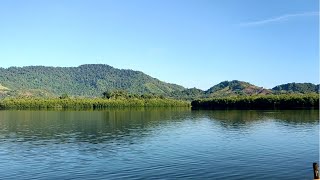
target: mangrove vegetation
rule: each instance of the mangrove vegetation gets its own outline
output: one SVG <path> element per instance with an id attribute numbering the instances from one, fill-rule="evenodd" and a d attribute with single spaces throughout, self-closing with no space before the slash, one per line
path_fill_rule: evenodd
<path id="1" fill-rule="evenodd" d="M 264 95 L 242 96 L 235 96 L 229 97 L 211 98 L 201 99 L 192 101 L 191 104 L 194 109 L 288 109 L 311 108 L 319 108 L 319 94 L 315 93 L 311 93 L 309 94 L 290 94 L 268 95 Z"/>
<path id="2" fill-rule="evenodd" d="M 113 92 L 104 92 L 102 98 L 74 98 L 70 97 L 66 94 L 61 95 L 59 98 L 30 98 L 24 97 L 10 98 L 6 98 L 0 101 L 0 109 L 63 109 L 101 109 L 115 107 L 190 107 L 190 101 L 177 100 L 160 96 L 150 94 L 140 95 L 135 95 L 127 93 L 124 91 L 115 91 Z"/>

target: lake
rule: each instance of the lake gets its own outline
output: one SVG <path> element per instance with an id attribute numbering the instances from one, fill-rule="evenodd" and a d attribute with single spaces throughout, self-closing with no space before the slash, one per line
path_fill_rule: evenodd
<path id="1" fill-rule="evenodd" d="M 99 111 L 28 111 L 6 110 L 0 111 L 0 179 L 309 179 L 313 179 L 312 163 L 319 160 L 319 110 L 247 111 L 228 110 L 222 111 L 211 111 L 191 110 L 187 108 L 153 108 L 149 109 L 139 108 L 131 109 L 114 109 Z"/>

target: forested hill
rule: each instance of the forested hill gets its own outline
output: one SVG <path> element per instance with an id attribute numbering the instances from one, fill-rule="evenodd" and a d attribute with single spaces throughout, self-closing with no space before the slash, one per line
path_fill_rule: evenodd
<path id="1" fill-rule="evenodd" d="M 137 95 L 148 94 L 162 95 L 166 97 L 170 97 L 178 99 L 190 100 L 206 98 L 237 96 L 247 96 L 258 95 L 298 93 L 302 94 L 311 93 L 318 93 L 319 89 L 319 85 L 308 83 L 290 83 L 277 86 L 272 89 L 267 89 L 253 85 L 247 82 L 235 80 L 231 81 L 224 81 L 212 87 L 205 91 L 195 88 L 187 89 L 181 86 L 164 82 L 154 78 L 139 71 L 120 69 L 114 68 L 108 65 L 98 64 L 89 64 L 76 67 L 56 67 L 34 66 L 20 67 L 0 68 L 0 98 L 6 97 L 19 96 L 46 97 L 58 97 L 62 95 L 89 97 L 102 97 L 104 92 L 119 90 Z"/>
<path id="2" fill-rule="evenodd" d="M 207 90 L 206 91 L 202 91 L 202 90 L 196 88 L 186 89 L 182 91 L 176 91 L 171 93 L 172 97 L 177 98 L 187 99 L 188 100 L 205 98 L 216 97 L 238 96 L 249 95 L 265 95 L 274 93 L 271 90 L 256 86 L 244 81 L 232 80 L 234 81 L 224 81 L 218 84 L 213 86 Z"/>
<path id="3" fill-rule="evenodd" d="M 224 81 L 212 87 L 205 92 L 209 97 L 225 96 L 240 95 L 261 95 L 272 94 L 272 91 L 264 88 L 263 87 L 259 87 L 244 81 L 232 80 L 234 81 Z"/>
<path id="4" fill-rule="evenodd" d="M 319 85 L 317 85 L 310 83 L 289 83 L 285 84 L 279 85 L 271 89 L 275 92 L 284 93 L 315 93 L 319 92 Z"/>
<path id="5" fill-rule="evenodd" d="M 315 93 L 319 93 L 319 85 L 317 85 L 310 83 L 291 83 L 279 85 L 271 89 L 268 89 L 251 84 L 247 82 L 235 80 L 231 81 L 224 81 L 216 85 L 205 91 L 204 90 L 204 94 L 208 97 L 220 97 L 246 95 L 261 95 L 282 94 L 302 94 Z"/>
<path id="6" fill-rule="evenodd" d="M 24 96 L 43 96 L 47 97 L 54 96 L 59 96 L 64 93 L 74 96 L 86 96 L 93 97 L 95 96 L 100 97 L 104 91 L 118 90 L 120 89 L 131 93 L 140 94 L 161 94 L 166 95 L 174 91 L 180 91 L 185 89 L 182 86 L 166 83 L 138 71 L 118 69 L 108 65 L 98 64 L 89 64 L 87 65 L 82 65 L 78 67 L 56 67 L 34 66 L 20 67 L 0 68 L 0 95 L 13 96 L 21 95 Z"/>
<path id="7" fill-rule="evenodd" d="M 276 86 L 272 89 L 268 89 L 251 84 L 247 82 L 236 80 L 231 81 L 223 81 L 218 84 L 213 86 L 205 91 L 196 88 L 186 89 L 179 91 L 175 91 L 170 94 L 173 98 L 191 100 L 207 98 L 217 98 L 239 96 L 249 96 L 260 95 L 258 96 L 277 94 L 299 94 L 318 93 L 319 86 L 311 83 L 290 83 Z"/>

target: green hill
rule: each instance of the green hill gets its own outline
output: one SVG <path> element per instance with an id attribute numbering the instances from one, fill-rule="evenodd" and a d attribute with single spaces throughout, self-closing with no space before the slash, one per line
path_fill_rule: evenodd
<path id="1" fill-rule="evenodd" d="M 56 67 L 34 66 L 20 67 L 0 68 L 0 98 L 11 96 L 56 97 L 63 95 L 86 97 L 101 97 L 104 92 L 110 92 L 116 90 L 120 90 L 139 95 L 144 94 L 152 94 L 179 99 L 190 100 L 214 97 L 243 96 L 260 95 L 286 93 L 298 93 L 303 94 L 315 92 L 318 93 L 319 85 L 315 85 L 310 83 L 290 83 L 277 86 L 271 90 L 256 86 L 247 82 L 235 80 L 231 81 L 224 81 L 216 85 L 205 91 L 195 88 L 187 89 L 181 86 L 164 82 L 138 71 L 114 68 L 108 65 L 98 64 L 88 64 L 75 67 Z"/>
<path id="2" fill-rule="evenodd" d="M 279 85 L 271 89 L 276 93 L 303 93 L 301 94 L 310 93 L 318 93 L 319 91 L 319 85 L 317 85 L 310 83 L 289 83 L 285 84 Z"/>
<path id="3" fill-rule="evenodd" d="M 272 91 L 264 88 L 253 85 L 247 82 L 235 80 L 231 81 L 224 81 L 212 87 L 206 91 L 205 92 L 206 96 L 209 97 L 223 97 L 227 96 L 244 95 L 256 95 L 260 94 L 263 95 L 268 94 L 272 94 Z"/>
<path id="4" fill-rule="evenodd" d="M 108 65 L 98 64 L 89 64 L 85 65 L 82 65 L 78 67 L 56 67 L 34 66 L 20 67 L 0 68 L 0 90 L 5 88 L 6 91 L 10 89 L 10 95 L 35 96 L 44 96 L 42 97 L 59 96 L 65 93 L 74 96 L 84 96 L 88 97 L 101 96 L 103 92 L 108 91 L 121 89 L 136 94 L 155 94 L 166 95 L 174 91 L 181 91 L 185 89 L 181 86 L 173 84 L 166 83 L 138 71 L 120 69 L 114 68 Z"/>
<path id="5" fill-rule="evenodd" d="M 170 94 L 170 96 L 174 98 L 190 100 L 206 98 L 215 97 L 225 97 L 232 96 L 253 95 L 265 95 L 274 93 L 271 90 L 256 86 L 244 81 L 232 80 L 234 81 L 224 81 L 212 87 L 205 91 L 195 88 L 187 89 L 180 91 L 175 91 Z"/>

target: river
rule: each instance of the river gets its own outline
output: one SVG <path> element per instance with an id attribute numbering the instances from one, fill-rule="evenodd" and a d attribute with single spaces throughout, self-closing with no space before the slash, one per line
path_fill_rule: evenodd
<path id="1" fill-rule="evenodd" d="M 54 111 L 6 110 L 0 111 L 0 179 L 309 179 L 313 179 L 312 163 L 319 160 L 319 110 L 246 111 L 248 110 L 211 111 L 191 110 L 187 108 L 148 108 L 135 108 L 131 109 L 114 109 L 99 111 Z"/>

